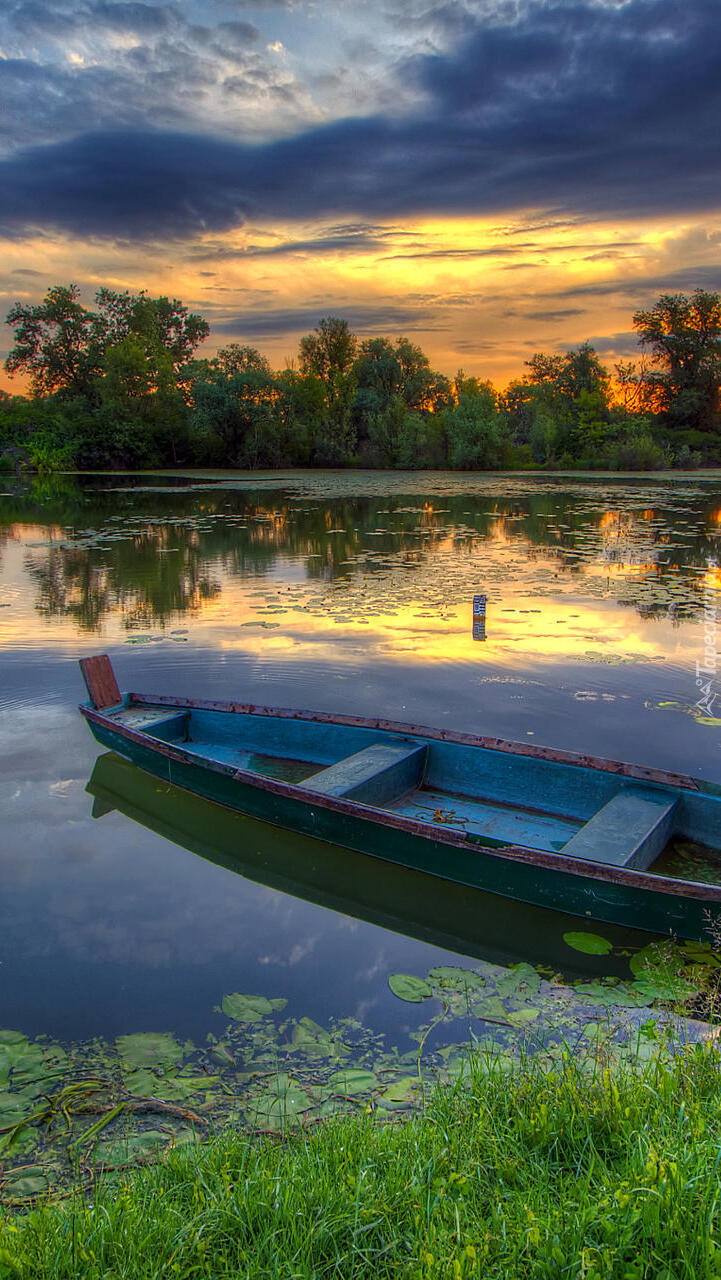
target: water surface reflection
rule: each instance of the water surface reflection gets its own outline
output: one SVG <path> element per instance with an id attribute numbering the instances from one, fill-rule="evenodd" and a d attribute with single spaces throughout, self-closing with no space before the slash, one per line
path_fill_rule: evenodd
<path id="1" fill-rule="evenodd" d="M 464 901 L 447 902 L 442 923 L 420 896 L 402 924 L 382 876 L 374 910 L 350 912 L 342 878 L 363 875 L 345 865 L 334 900 L 255 875 L 243 880 L 226 867 L 185 855 L 179 801 L 162 822 L 133 822 L 119 803 L 96 822 L 85 789 L 97 752 L 74 709 L 83 694 L 75 659 L 107 648 L 124 687 L 367 714 L 523 739 L 721 779 L 718 724 L 693 712 L 705 588 L 716 583 L 721 514 L 721 480 L 653 478 L 635 481 L 580 478 L 291 473 L 284 477 L 43 479 L 0 497 L 0 747 L 3 799 L 0 1024 L 68 1038 L 165 1027 L 183 1035 L 204 1035 L 223 991 L 289 996 L 294 1011 L 318 1018 L 353 1012 L 382 1028 L 413 1028 L 414 1008 L 399 1010 L 386 985 L 391 971 L 421 972 L 461 948 L 469 955 L 520 956 L 523 944 L 553 967 L 574 966 L 555 933 L 489 919 L 474 937 Z M 487 595 L 487 639 L 473 642 L 471 598 Z M 246 854 L 265 866 L 268 840 L 247 828 Z"/>

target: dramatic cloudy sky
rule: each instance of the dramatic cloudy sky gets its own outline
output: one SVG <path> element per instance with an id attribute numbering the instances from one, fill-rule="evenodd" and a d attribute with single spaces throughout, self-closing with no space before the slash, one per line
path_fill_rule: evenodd
<path id="1" fill-rule="evenodd" d="M 589 338 L 609 361 L 635 350 L 630 314 L 662 292 L 721 286 L 721 35 L 718 0 L 393 0 L 3 0 L 0 12 L 0 306 L 40 297 L 48 283 L 78 281 L 88 301 L 100 284 L 176 295 L 205 314 L 213 326 L 208 351 L 233 339 L 258 345 L 279 365 L 296 352 L 298 337 L 328 312 L 346 316 L 360 333 L 408 334 L 425 347 L 446 373 L 462 367 L 501 382 L 518 373 L 533 350 L 559 350 Z"/>

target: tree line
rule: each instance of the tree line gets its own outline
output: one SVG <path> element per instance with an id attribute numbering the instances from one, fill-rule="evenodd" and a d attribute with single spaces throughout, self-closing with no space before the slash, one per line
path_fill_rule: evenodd
<path id="1" fill-rule="evenodd" d="M 640 347 L 639 359 L 606 368 L 587 342 L 562 354 L 536 353 L 526 364 L 526 372 L 501 391 L 489 382 L 458 371 L 452 379 L 433 369 L 426 354 L 406 337 L 360 339 L 342 317 L 326 316 L 300 342 L 297 359 L 276 371 L 256 347 L 231 343 L 209 359 L 197 355 L 210 330 L 206 321 L 177 300 L 100 288 L 90 309 L 81 302 L 77 286 L 52 286 L 38 305 L 15 303 L 6 318 L 15 340 L 5 362 L 6 371 L 29 378 L 29 396 L 0 394 L 0 465 L 8 468 L 23 460 L 40 470 L 185 466 L 264 468 L 299 466 L 482 469 L 538 467 L 636 469 L 721 463 L 721 295 L 703 290 L 660 297 L 653 307 L 632 316 Z"/>

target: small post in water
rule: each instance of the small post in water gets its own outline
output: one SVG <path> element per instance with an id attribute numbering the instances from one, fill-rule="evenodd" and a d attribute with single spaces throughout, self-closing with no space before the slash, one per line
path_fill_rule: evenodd
<path id="1" fill-rule="evenodd" d="M 486 605 L 487 599 L 486 595 L 481 594 L 473 595 L 473 622 L 472 633 L 474 641 L 486 641 Z"/>

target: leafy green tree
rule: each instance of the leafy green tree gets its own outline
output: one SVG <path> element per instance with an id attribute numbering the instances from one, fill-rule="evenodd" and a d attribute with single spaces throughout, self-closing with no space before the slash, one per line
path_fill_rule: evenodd
<path id="1" fill-rule="evenodd" d="M 79 450 L 88 431 L 88 420 L 87 406 L 83 400 L 57 396 L 27 398 L 16 396 L 4 398 L 0 406 L 0 452 L 5 448 L 19 450 L 21 455 L 32 467 L 44 473 L 71 468 L 77 464 Z"/>
<path id="2" fill-rule="evenodd" d="M 490 469 L 502 465 L 506 454 L 507 433 L 499 411 L 497 395 L 491 383 L 459 375 L 456 381 L 457 403 L 454 408 L 443 409 L 440 416 L 447 435 L 450 465 L 455 469 Z"/>
<path id="3" fill-rule="evenodd" d="M 393 343 L 387 338 L 374 338 L 363 341 L 355 366 L 357 385 L 356 404 L 371 415 L 387 407 L 398 395 L 409 409 L 433 412 L 450 403 L 450 381 L 431 369 L 429 359 L 420 348 L 402 336 Z"/>
<path id="4" fill-rule="evenodd" d="M 355 364 L 357 387 L 353 407 L 361 455 L 372 462 L 380 456 L 387 458 L 398 454 L 400 438 L 408 433 L 403 426 L 401 406 L 405 406 L 406 412 L 434 413 L 452 402 L 451 386 L 448 379 L 432 370 L 428 358 L 418 346 L 402 336 L 393 343 L 387 338 L 371 338 L 362 343 Z M 395 420 L 395 446 L 391 446 L 387 437 L 389 424 Z M 385 460 L 381 465 L 397 465 Z"/>
<path id="5" fill-rule="evenodd" d="M 445 429 L 443 412 L 424 414 L 407 410 L 402 424 L 398 448 L 398 466 L 409 469 L 432 469 L 448 467 L 448 442 Z"/>
<path id="6" fill-rule="evenodd" d="M 215 363 L 227 376 L 252 371 L 268 376 L 272 373 L 269 362 L 257 349 L 250 346 L 232 343 L 218 351 Z"/>
<path id="7" fill-rule="evenodd" d="M 720 427 L 719 392 L 721 385 L 721 294 L 698 289 L 689 297 L 682 294 L 663 294 L 651 309 L 634 313 L 633 321 L 641 346 L 649 349 L 657 368 L 650 373 L 650 381 L 659 410 L 671 427 L 717 433 Z"/>
<path id="8" fill-rule="evenodd" d="M 95 466 L 102 461 L 119 462 L 123 465 L 156 465 L 168 460 L 174 466 L 188 458 L 188 411 L 183 394 L 177 385 L 172 352 L 163 346 L 152 328 L 143 333 L 127 334 L 106 350 L 99 386 L 101 408 L 97 415 L 92 440 L 98 455 L 93 460 Z M 108 450 L 111 456 L 105 459 L 101 456 Z"/>
<path id="9" fill-rule="evenodd" d="M 356 433 L 351 414 L 351 409 L 356 389 L 354 366 L 358 345 L 357 338 L 351 331 L 347 321 L 331 315 L 320 320 L 314 332 L 302 338 L 300 344 L 300 370 L 307 376 L 315 377 L 323 384 L 325 396 L 325 412 L 324 421 L 313 442 L 313 458 L 320 465 L 342 465 L 351 461 L 356 445 Z"/>
<path id="10" fill-rule="evenodd" d="M 333 385 L 338 378 L 349 376 L 356 356 L 358 344 L 356 336 L 352 333 L 347 321 L 334 316 L 329 316 L 321 319 L 313 332 L 300 339 L 300 361 L 302 373 L 318 376 L 326 385 Z"/>
<path id="11" fill-rule="evenodd" d="M 105 348 L 111 347 L 127 336 L 135 336 L 142 340 L 147 350 L 153 352 L 164 351 L 169 357 L 176 374 L 191 358 L 196 349 L 209 334 L 209 325 L 199 314 L 189 312 L 181 301 L 163 296 L 152 298 L 145 291 L 135 294 L 102 288 L 95 295 L 101 334 Z"/>
<path id="12" fill-rule="evenodd" d="M 369 445 L 375 464 L 385 467 L 395 467 L 400 465 L 405 429 L 405 422 L 408 415 L 408 409 L 401 395 L 397 394 L 381 409 L 371 418 L 369 426 Z"/>
<path id="13" fill-rule="evenodd" d="M 213 362 L 208 371 L 195 382 L 192 388 L 193 410 L 192 422 L 195 438 L 195 448 L 200 460 L 216 465 L 250 468 L 288 464 L 284 442 L 283 417 L 277 413 L 279 394 L 270 368 L 240 367 L 228 376 L 218 362 Z"/>
<path id="14" fill-rule="evenodd" d="M 307 465 L 310 460 L 312 444 L 321 434 L 325 411 L 325 388 L 320 379 L 313 376 L 304 376 L 295 370 L 289 368 L 277 373 L 275 379 L 278 396 L 276 411 L 287 449 L 287 455 L 283 460 L 283 465 Z"/>
<path id="15" fill-rule="evenodd" d="M 57 393 L 68 398 L 83 396 L 92 400 L 94 382 L 101 368 L 104 345 L 102 320 L 99 315 L 90 311 L 79 301 L 80 293 L 77 285 L 51 287 L 40 304 L 30 305 L 16 302 L 7 314 L 6 322 L 14 334 L 14 345 L 5 362 L 6 370 L 12 375 L 19 373 L 29 375 L 33 394 L 37 396 Z"/>
<path id="16" fill-rule="evenodd" d="M 570 462 L 583 456 L 601 436 L 605 437 L 610 422 L 611 390 L 608 372 L 601 364 L 594 349 L 586 343 L 577 349 L 564 354 L 537 353 L 527 362 L 528 374 L 510 385 L 503 399 L 503 411 L 516 445 L 530 445 L 534 460 L 539 463 Z"/>
<path id="17" fill-rule="evenodd" d="M 355 363 L 355 373 L 357 385 L 353 408 L 359 429 L 360 441 L 367 439 L 369 434 L 369 424 L 385 411 L 395 397 L 400 395 L 402 371 L 392 344 L 386 337 L 366 339 L 361 345 L 360 352 Z"/>
<path id="18" fill-rule="evenodd" d="M 534 462 L 548 465 L 556 461 L 561 433 L 558 425 L 545 406 L 540 406 L 534 415 L 530 433 L 529 442 Z"/>
<path id="19" fill-rule="evenodd" d="M 34 395 L 58 394 L 66 398 L 84 397 L 92 408 L 97 406 L 99 397 L 98 381 L 106 371 L 105 362 L 108 351 L 128 337 L 137 337 L 154 360 L 161 351 L 166 353 L 176 373 L 190 358 L 193 352 L 209 331 L 208 323 L 198 315 L 191 313 L 178 301 L 163 297 L 152 299 L 144 292 L 137 294 L 101 289 L 95 295 L 96 310 L 90 310 L 81 303 L 79 287 L 72 285 L 50 287 L 41 303 L 34 305 L 15 303 L 7 315 L 7 323 L 14 332 L 14 345 L 6 360 L 7 372 L 28 374 Z"/>

